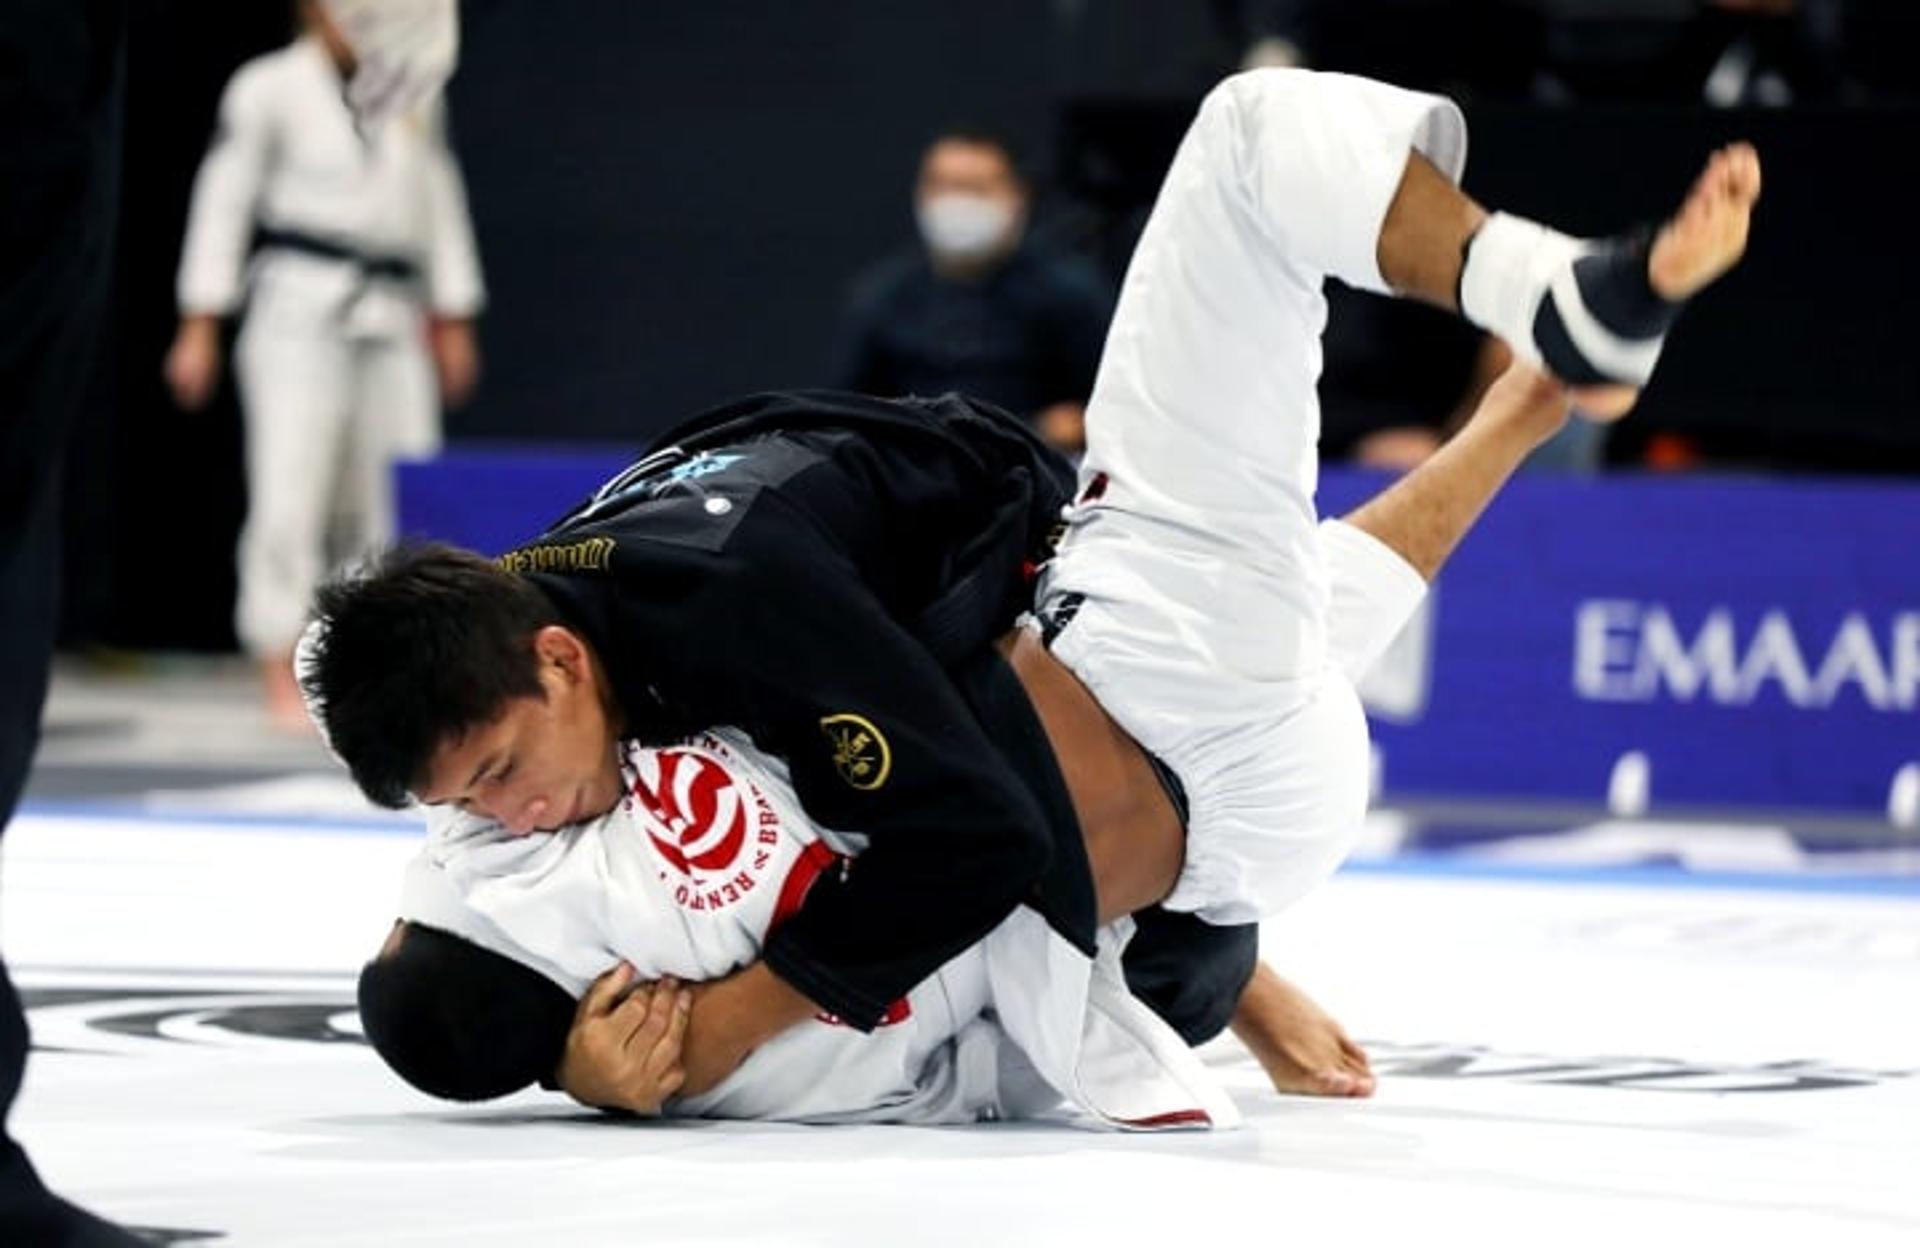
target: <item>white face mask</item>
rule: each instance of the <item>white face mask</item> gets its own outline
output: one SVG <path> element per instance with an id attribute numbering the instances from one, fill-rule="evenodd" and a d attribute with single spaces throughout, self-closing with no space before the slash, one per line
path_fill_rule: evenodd
<path id="1" fill-rule="evenodd" d="M 455 70 L 458 50 L 458 20 L 454 0 L 325 0 L 327 10 L 352 48 L 358 65 L 348 88 L 349 104 L 363 123 L 373 123 L 408 110 L 438 91 Z"/>
<path id="2" fill-rule="evenodd" d="M 920 202 L 916 211 L 919 228 L 928 248 L 942 258 L 965 260 L 980 259 L 990 255 L 1002 246 L 1014 223 L 1014 209 L 1006 203 L 983 196 L 959 192 L 942 192 Z"/>

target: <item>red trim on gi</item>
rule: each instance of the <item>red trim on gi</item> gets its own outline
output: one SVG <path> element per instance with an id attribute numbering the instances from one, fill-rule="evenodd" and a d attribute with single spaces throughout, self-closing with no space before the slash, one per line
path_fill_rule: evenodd
<path id="1" fill-rule="evenodd" d="M 1201 1108 L 1169 1112 L 1140 1119 L 1121 1120 L 1121 1125 L 1146 1129 L 1181 1126 L 1212 1126 L 1211 1116 Z"/>
<path id="2" fill-rule="evenodd" d="M 794 864 L 781 886 L 774 912 L 768 927 L 768 936 L 799 910 L 814 883 L 827 868 L 846 859 L 830 850 L 824 843 L 816 841 L 808 845 Z M 904 1022 L 912 1016 L 911 1003 L 904 997 L 889 1004 L 876 1026 L 888 1026 Z M 843 1025 L 843 1021 L 831 1013 L 823 1012 L 815 1017 L 830 1025 Z"/>
<path id="3" fill-rule="evenodd" d="M 806 846 L 781 885 L 775 908 L 767 929 L 767 935 L 771 936 L 783 923 L 799 910 L 812 886 L 819 876 L 840 857 L 821 842 L 816 841 Z"/>

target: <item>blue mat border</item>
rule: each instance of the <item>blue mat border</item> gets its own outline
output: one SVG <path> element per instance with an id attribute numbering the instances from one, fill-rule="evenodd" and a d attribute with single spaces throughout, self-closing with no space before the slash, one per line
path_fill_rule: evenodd
<path id="1" fill-rule="evenodd" d="M 1920 901 L 1920 874 L 1864 874 L 1810 869 L 1796 872 L 1698 871 L 1668 864 L 1626 865 L 1493 862 L 1458 855 L 1415 852 L 1390 857 L 1349 860 L 1340 870 L 1351 875 L 1595 886 L 1777 892 L 1909 898 Z M 39 800 L 22 804 L 20 815 L 57 819 L 94 819 L 249 830 L 317 831 L 380 836 L 418 836 L 424 827 L 422 819 L 410 815 L 314 816 L 229 812 L 154 811 L 110 802 L 77 800 Z"/>

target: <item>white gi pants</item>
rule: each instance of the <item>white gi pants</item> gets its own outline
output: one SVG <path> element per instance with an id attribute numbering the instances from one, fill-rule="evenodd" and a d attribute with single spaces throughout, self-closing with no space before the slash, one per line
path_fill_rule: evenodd
<path id="1" fill-rule="evenodd" d="M 1375 252 L 1380 226 L 1413 150 L 1457 180 L 1465 161 L 1465 121 L 1450 101 L 1348 76 L 1262 69 L 1227 79 L 1206 98 L 1171 167 L 1126 277 L 1088 411 L 1082 495 L 1039 592 L 1042 616 L 1084 597 L 1052 651 L 1089 686 L 1116 721 L 1178 774 L 1192 803 L 1185 869 L 1166 905 L 1224 924 L 1272 915 L 1328 876 L 1350 849 L 1364 813 L 1369 765 L 1366 724 L 1351 681 L 1384 649 L 1425 593 L 1421 577 L 1384 546 L 1345 524 L 1320 524 L 1315 508 L 1324 278 L 1384 292 Z"/>
<path id="2" fill-rule="evenodd" d="M 235 369 L 245 416 L 248 511 L 239 542 L 238 636 L 248 652 L 262 656 L 290 653 L 299 638 L 317 585 L 330 568 L 394 540 L 396 523 L 390 465 L 396 457 L 430 455 L 440 442 L 437 385 L 425 341 L 419 332 L 356 337 L 327 322 L 303 323 L 293 317 L 248 317 L 235 347 Z"/>

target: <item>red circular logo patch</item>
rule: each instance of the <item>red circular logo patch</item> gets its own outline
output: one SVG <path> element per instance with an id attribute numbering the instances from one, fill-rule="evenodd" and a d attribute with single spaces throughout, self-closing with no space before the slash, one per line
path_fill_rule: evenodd
<path id="1" fill-rule="evenodd" d="M 641 766 L 633 790 L 634 799 L 648 818 L 650 837 L 661 856 L 683 875 L 708 874 L 728 871 L 740 857 L 748 842 L 750 797 L 732 775 L 716 762 L 700 754 L 682 750 L 660 750 L 650 756 L 655 767 Z"/>

